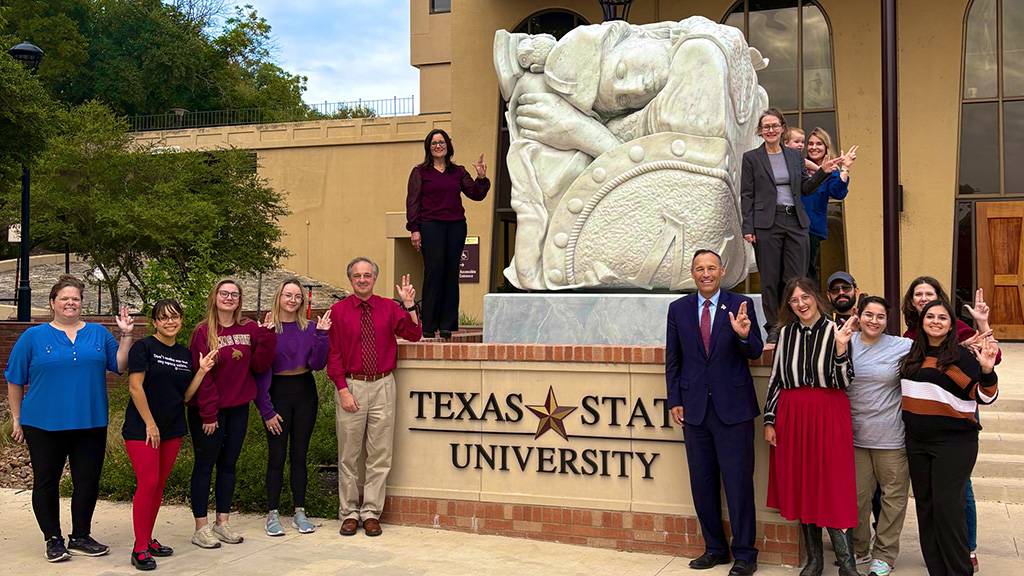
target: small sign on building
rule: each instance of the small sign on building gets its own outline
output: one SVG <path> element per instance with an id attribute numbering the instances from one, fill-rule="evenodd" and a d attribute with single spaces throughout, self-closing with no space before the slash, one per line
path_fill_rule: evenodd
<path id="1" fill-rule="evenodd" d="M 459 275 L 459 283 L 479 283 L 480 279 L 479 269 L 480 259 L 480 252 L 479 237 L 473 236 L 468 236 L 466 240 L 461 257 Z"/>
<path id="2" fill-rule="evenodd" d="M 8 243 L 19 243 L 21 240 L 21 230 L 20 223 L 9 226 L 8 232 Z"/>

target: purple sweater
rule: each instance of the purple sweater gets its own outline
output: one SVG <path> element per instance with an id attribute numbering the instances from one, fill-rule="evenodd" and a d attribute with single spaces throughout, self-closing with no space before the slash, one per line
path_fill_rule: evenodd
<path id="1" fill-rule="evenodd" d="M 276 415 L 269 394 L 273 374 L 281 373 L 303 368 L 314 370 L 321 370 L 326 366 L 328 351 L 328 331 L 316 329 L 316 323 L 311 321 L 303 332 L 296 322 L 287 322 L 282 324 L 282 332 L 277 335 L 277 344 L 276 353 L 273 360 L 272 369 L 257 375 L 257 392 L 255 403 L 262 418 L 268 420 Z"/>
<path id="2" fill-rule="evenodd" d="M 407 231 L 419 232 L 421 221 L 460 221 L 466 219 L 461 197 L 462 193 L 474 201 L 484 200 L 490 187 L 490 181 L 486 178 L 473 179 L 464 167 L 452 163 L 445 172 L 439 172 L 431 166 L 426 167 L 418 165 L 412 169 L 408 185 L 407 204 Z"/>

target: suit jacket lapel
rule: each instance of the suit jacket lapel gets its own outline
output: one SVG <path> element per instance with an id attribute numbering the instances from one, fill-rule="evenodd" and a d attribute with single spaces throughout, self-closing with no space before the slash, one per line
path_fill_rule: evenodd
<path id="1" fill-rule="evenodd" d="M 728 320 L 729 306 L 731 302 L 728 292 L 722 289 L 719 295 L 719 300 L 712 327 L 710 350 L 708 354 L 709 359 L 715 351 L 718 342 L 720 338 L 729 336 L 725 332 L 727 329 L 731 334 L 731 325 Z"/>
<path id="2" fill-rule="evenodd" d="M 775 181 L 774 174 L 768 154 L 766 150 L 766 147 L 763 143 L 757 150 L 756 156 L 759 160 L 761 165 L 765 172 L 769 177 L 769 181 L 774 184 Z"/>
<path id="3" fill-rule="evenodd" d="M 687 306 L 686 311 L 688 318 L 686 321 L 694 328 L 688 331 L 692 336 L 691 337 L 695 345 L 706 358 L 707 354 L 705 350 L 700 332 L 699 313 L 700 315 L 699 296 L 696 292 L 693 296 L 691 305 Z"/>

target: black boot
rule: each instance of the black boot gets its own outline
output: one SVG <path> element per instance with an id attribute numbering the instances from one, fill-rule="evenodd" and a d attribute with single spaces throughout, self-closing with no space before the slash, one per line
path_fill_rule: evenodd
<path id="1" fill-rule="evenodd" d="M 827 528 L 839 566 L 839 576 L 858 576 L 855 559 L 852 538 L 852 530 L 845 531 L 839 529 Z"/>
<path id="2" fill-rule="evenodd" d="M 822 532 L 821 528 L 813 524 L 806 524 L 800 523 L 801 535 L 804 543 L 807 560 L 805 566 L 798 576 L 821 576 L 824 567 L 823 560 L 823 549 Z"/>

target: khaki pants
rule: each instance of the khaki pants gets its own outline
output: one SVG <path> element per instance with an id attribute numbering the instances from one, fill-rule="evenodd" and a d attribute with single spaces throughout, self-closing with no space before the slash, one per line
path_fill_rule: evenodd
<path id="1" fill-rule="evenodd" d="M 386 482 L 391 466 L 393 446 L 395 411 L 395 380 L 392 374 L 378 380 L 369 382 L 347 379 L 348 388 L 355 398 L 359 409 L 352 414 L 343 410 L 340 403 L 339 394 L 335 393 L 336 403 L 336 429 L 338 441 L 339 482 L 339 518 L 343 520 L 351 518 L 360 520 L 379 519 L 384 507 Z M 359 500 L 360 458 L 365 445 L 366 453 L 362 506 Z"/>
<path id="2" fill-rule="evenodd" d="M 858 556 L 866 556 L 871 548 L 872 499 L 877 485 L 881 488 L 881 509 L 877 525 L 872 556 L 893 566 L 899 553 L 900 536 L 904 523 L 908 501 L 909 481 L 909 471 L 906 449 L 868 449 L 855 447 L 856 480 L 858 504 L 858 524 L 853 533 L 855 551 Z"/>

